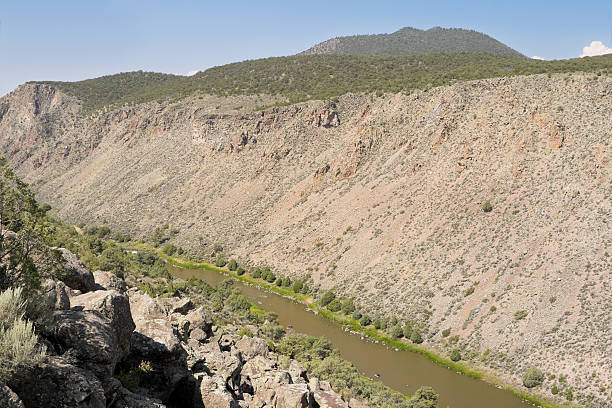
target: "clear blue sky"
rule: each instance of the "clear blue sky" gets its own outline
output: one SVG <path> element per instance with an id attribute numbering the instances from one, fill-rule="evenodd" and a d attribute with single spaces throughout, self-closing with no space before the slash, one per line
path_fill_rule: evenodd
<path id="1" fill-rule="evenodd" d="M 430 1 L 317 1 L 164 1 L 108 0 L 50 1 L 0 0 L 0 96 L 28 80 L 78 80 L 118 72 L 141 70 L 184 74 L 190 71 L 247 59 L 294 54 L 326 39 L 343 35 L 392 32 L 404 26 L 426 29 L 435 26 L 468 28 L 486 33 L 528 56 L 536 55 L 549 59 L 577 57 L 591 41 L 598 40 L 612 48 L 612 0 L 602 1 L 474 1 L 468 2 Z"/>

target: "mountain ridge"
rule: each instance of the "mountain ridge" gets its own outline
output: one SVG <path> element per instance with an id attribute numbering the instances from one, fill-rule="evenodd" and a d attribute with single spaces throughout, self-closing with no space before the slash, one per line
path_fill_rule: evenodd
<path id="1" fill-rule="evenodd" d="M 321 42 L 297 55 L 325 54 L 366 55 L 404 55 L 442 53 L 473 52 L 485 52 L 508 56 L 525 58 L 524 55 L 486 34 L 475 31 L 458 28 L 444 28 L 435 26 L 427 30 L 422 30 L 410 27 L 405 27 L 389 34 L 378 34 L 343 36 L 337 37 Z"/>

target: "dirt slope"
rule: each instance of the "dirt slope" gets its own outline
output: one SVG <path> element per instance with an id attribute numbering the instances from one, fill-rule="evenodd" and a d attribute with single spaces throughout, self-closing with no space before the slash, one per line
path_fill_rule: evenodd
<path id="1" fill-rule="evenodd" d="M 45 202 L 50 202 L 60 216 L 71 221 L 107 222 L 116 228 L 146 237 L 161 222 L 179 230 L 177 243 L 209 254 L 214 242 L 222 243 L 229 254 L 254 264 L 266 264 L 296 278 L 311 275 L 316 284 L 355 296 L 358 304 L 372 315 L 408 317 L 424 327 L 427 343 L 444 351 L 454 347 L 440 332 L 449 327 L 467 356 L 519 385 L 522 371 L 533 365 L 558 378 L 546 381 L 539 391 L 548 398 L 555 383 L 564 393 L 571 387 L 574 400 L 599 406 L 611 403 L 610 387 L 612 368 L 611 205 L 612 78 L 575 74 L 475 81 L 404 95 L 345 95 L 337 101 L 316 101 L 255 112 L 254 107 L 271 101 L 250 97 L 219 98 L 200 96 L 174 103 L 149 103 L 81 118 L 78 101 L 46 85 L 25 85 L 0 100 L 0 149 Z M 481 209 L 488 200 L 493 207 L 489 213 Z"/>

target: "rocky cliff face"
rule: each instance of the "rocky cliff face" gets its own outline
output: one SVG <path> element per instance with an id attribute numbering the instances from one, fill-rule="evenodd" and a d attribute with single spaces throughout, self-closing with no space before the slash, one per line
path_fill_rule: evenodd
<path id="1" fill-rule="evenodd" d="M 426 343 L 444 350 L 459 345 L 473 361 L 489 366 L 510 381 L 520 383 L 521 372 L 533 365 L 553 375 L 566 375 L 578 398 L 610 399 L 605 387 L 612 371 L 610 220 L 610 147 L 612 131 L 612 79 L 574 74 L 524 77 L 468 82 L 406 95 L 345 95 L 337 101 L 317 101 L 256 111 L 257 98 L 230 98 L 196 97 L 172 103 L 149 103 L 86 116 L 79 115 L 79 102 L 45 85 L 26 85 L 0 100 L 0 149 L 43 200 L 52 203 L 61 218 L 92 223 L 106 221 L 115 228 L 147 237 L 159 223 L 178 229 L 177 244 L 209 255 L 214 242 L 222 243 L 231 255 L 254 264 L 266 264 L 296 278 L 309 275 L 323 288 L 336 286 L 371 314 L 409 318 L 424 327 Z M 450 343 L 440 332 L 451 328 Z M 486 201 L 491 203 L 491 211 L 482 211 Z"/>
<path id="2" fill-rule="evenodd" d="M 349 404 L 326 383 L 308 375 L 306 369 L 294 360 L 281 357 L 269 351 L 268 343 L 262 338 L 238 335 L 238 326 L 216 327 L 204 306 L 196 307 L 188 297 L 153 298 L 134 287 L 128 290 L 124 281 L 107 272 L 97 271 L 93 274 L 77 261 L 72 253 L 63 249 L 68 275 L 62 282 L 46 281 L 44 294 L 54 306 L 52 328 L 42 336 L 49 356 L 25 376 L 12 378 L 8 387 L 0 382 L 0 402 L 2 407 L 13 408 L 27 407 L 140 408 L 188 407 L 199 408 L 255 407 L 294 408 L 349 408 Z M 350 407 L 368 408 L 362 401 L 352 400 Z M 250 326 L 249 332 L 259 333 L 257 326 Z"/>

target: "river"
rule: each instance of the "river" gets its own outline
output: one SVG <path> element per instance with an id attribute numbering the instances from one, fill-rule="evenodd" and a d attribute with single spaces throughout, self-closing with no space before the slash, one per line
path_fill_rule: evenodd
<path id="1" fill-rule="evenodd" d="M 440 396 L 439 408 L 526 408 L 529 404 L 509 391 L 498 388 L 488 383 L 459 374 L 433 362 L 424 356 L 408 351 L 396 351 L 381 343 L 376 343 L 346 331 L 339 325 L 310 311 L 303 305 L 292 300 L 236 280 L 234 283 L 248 299 L 267 311 L 276 313 L 280 324 L 293 327 L 293 331 L 314 336 L 325 336 L 339 350 L 343 358 L 353 363 L 363 375 L 373 378 L 378 375 L 377 379 L 393 389 L 410 395 L 423 385 L 432 386 Z M 186 269 L 168 266 L 174 276 L 184 279 L 193 277 L 201 279 L 214 286 L 229 277 L 221 273 L 205 269 Z"/>

